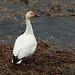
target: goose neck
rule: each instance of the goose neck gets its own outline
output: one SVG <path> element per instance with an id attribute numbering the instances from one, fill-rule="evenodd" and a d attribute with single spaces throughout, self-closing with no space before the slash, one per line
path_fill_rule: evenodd
<path id="1" fill-rule="evenodd" d="M 31 24 L 30 19 L 26 19 L 26 33 L 29 34 L 34 34 L 33 31 L 32 25 Z"/>

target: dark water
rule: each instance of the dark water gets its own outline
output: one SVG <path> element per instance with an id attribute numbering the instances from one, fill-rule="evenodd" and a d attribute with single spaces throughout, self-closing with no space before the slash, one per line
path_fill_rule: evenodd
<path id="1" fill-rule="evenodd" d="M 31 21 L 33 26 L 34 32 L 36 37 L 40 38 L 44 40 L 47 40 L 51 42 L 56 43 L 63 47 L 63 48 L 67 48 L 67 45 L 71 45 L 75 46 L 75 17 L 69 17 L 71 16 L 65 17 L 49 17 L 44 14 L 42 15 L 37 11 L 34 11 L 37 13 L 41 15 L 40 17 L 32 19 Z M 34 4 L 32 3 L 28 5 L 27 5 L 24 3 L 18 2 L 20 3 L 11 4 L 13 3 L 4 2 L 2 3 L 0 3 L 0 43 L 14 43 L 15 39 L 20 35 L 23 33 L 21 32 L 25 30 L 25 20 L 21 17 L 23 16 L 10 14 L 11 13 L 20 13 L 24 14 L 31 9 L 31 5 L 33 8 Z M 39 7 L 38 4 L 36 8 L 44 10 L 50 9 L 49 8 L 48 6 L 44 6 L 45 4 L 44 0 L 43 3 L 43 5 Z M 64 9 L 62 12 L 63 12 L 66 10 Z M 47 0 L 46 3 L 47 5 Z"/>

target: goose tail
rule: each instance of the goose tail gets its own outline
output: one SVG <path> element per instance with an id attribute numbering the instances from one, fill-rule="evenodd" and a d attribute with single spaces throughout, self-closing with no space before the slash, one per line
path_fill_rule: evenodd
<path id="1" fill-rule="evenodd" d="M 18 57 L 13 55 L 12 63 L 15 64 L 20 64 L 22 60 L 20 59 L 18 59 Z"/>

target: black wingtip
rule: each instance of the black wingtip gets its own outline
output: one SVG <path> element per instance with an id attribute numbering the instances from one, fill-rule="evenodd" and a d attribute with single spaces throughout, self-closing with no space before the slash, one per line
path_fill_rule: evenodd
<path id="1" fill-rule="evenodd" d="M 18 57 L 13 55 L 13 63 L 15 64 L 19 61 Z"/>

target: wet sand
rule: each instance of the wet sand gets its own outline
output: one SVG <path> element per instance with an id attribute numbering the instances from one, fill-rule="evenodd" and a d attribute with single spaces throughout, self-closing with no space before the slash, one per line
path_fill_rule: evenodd
<path id="1" fill-rule="evenodd" d="M 75 73 L 75 53 L 70 52 L 66 50 L 64 50 L 60 48 L 55 44 L 51 44 L 49 45 L 43 41 L 39 39 L 38 40 L 37 39 L 38 43 L 37 49 L 31 58 L 31 61 L 30 58 L 24 58 L 22 62 L 23 62 L 24 65 L 15 65 L 11 63 L 12 56 L 13 44 L 0 44 L 0 74 L 3 75 L 74 75 Z"/>

